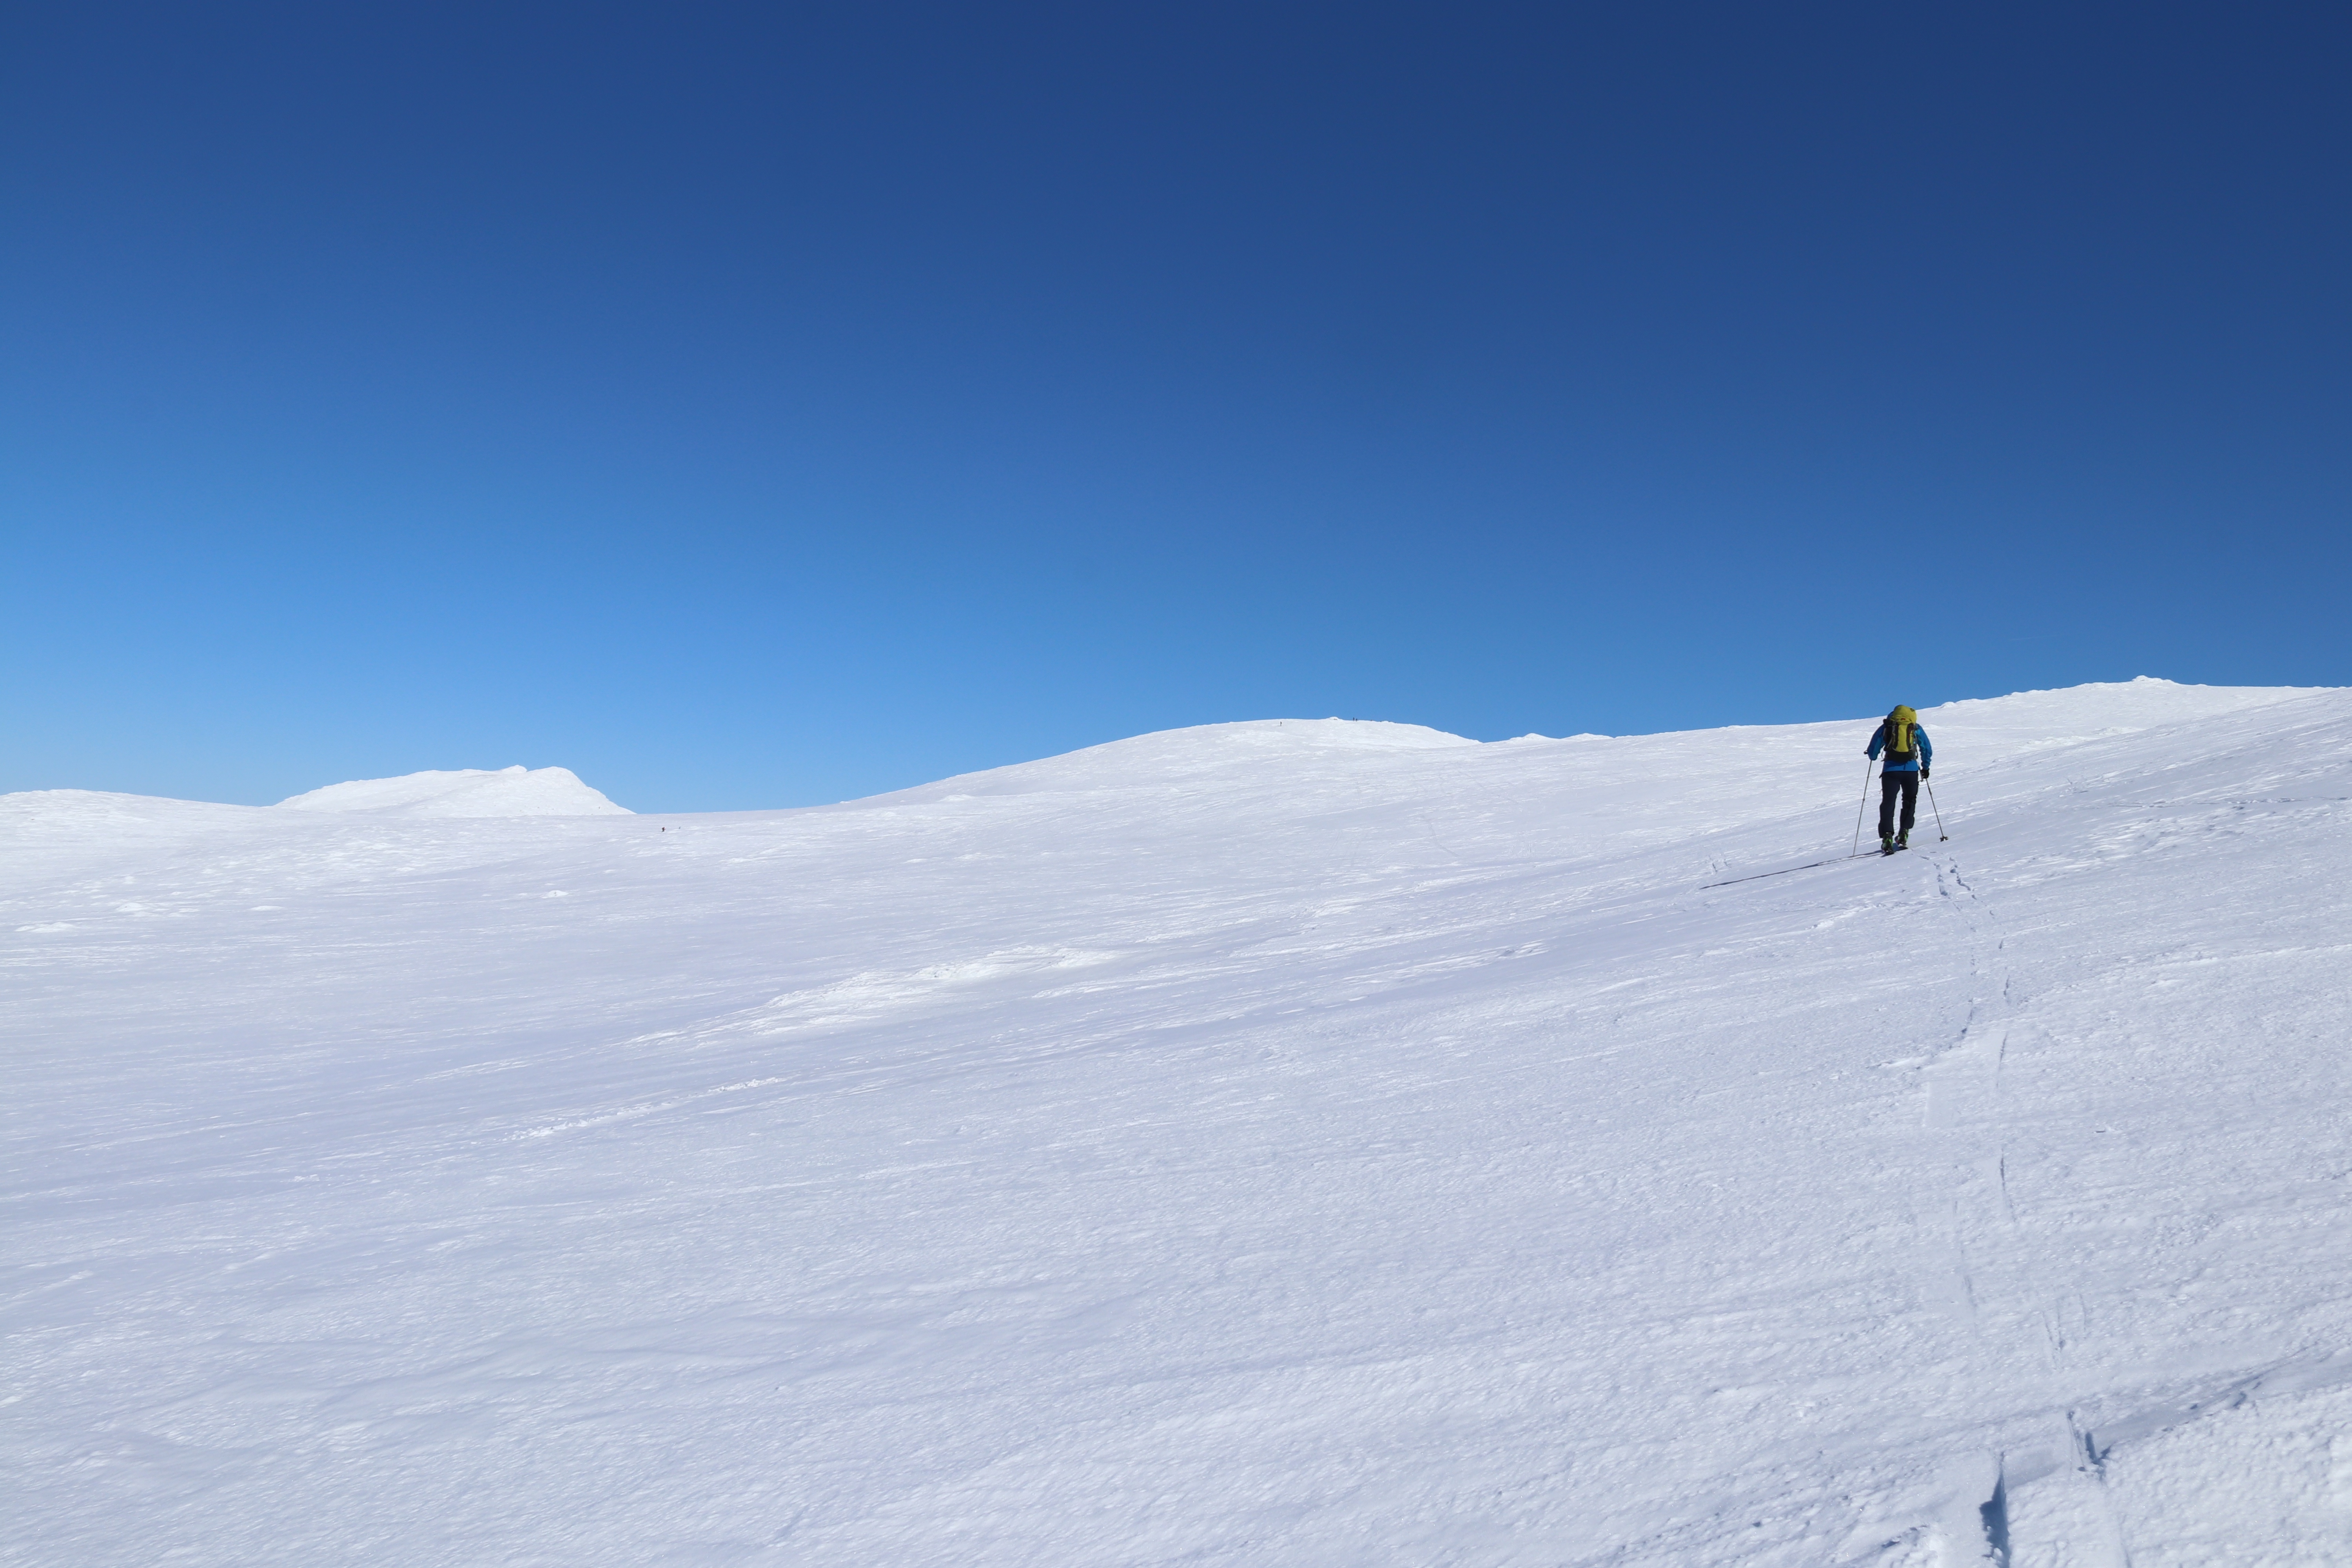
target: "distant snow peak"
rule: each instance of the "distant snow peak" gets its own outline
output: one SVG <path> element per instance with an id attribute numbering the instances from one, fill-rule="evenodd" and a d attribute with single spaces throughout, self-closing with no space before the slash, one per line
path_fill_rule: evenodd
<path id="1" fill-rule="evenodd" d="M 343 782 L 298 795 L 278 804 L 279 809 L 409 817 L 488 817 L 632 815 L 562 766 L 530 769 L 519 764 L 499 770 L 425 771 L 392 778 Z"/>

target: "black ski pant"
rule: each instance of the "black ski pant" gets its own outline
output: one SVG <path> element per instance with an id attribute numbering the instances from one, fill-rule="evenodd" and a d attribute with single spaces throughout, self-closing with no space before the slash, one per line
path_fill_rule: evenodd
<path id="1" fill-rule="evenodd" d="M 1883 772 L 1881 776 L 1882 802 L 1878 826 L 1880 837 L 1884 839 L 1895 832 L 1895 812 L 1898 796 L 1901 804 L 1900 829 L 1906 836 L 1914 825 L 1920 781 L 1920 773 L 1916 770 L 1906 772 Z"/>

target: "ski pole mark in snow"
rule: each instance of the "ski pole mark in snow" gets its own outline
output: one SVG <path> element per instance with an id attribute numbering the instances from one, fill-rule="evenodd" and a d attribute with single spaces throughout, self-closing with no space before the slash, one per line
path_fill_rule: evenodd
<path id="1" fill-rule="evenodd" d="M 2341 1352 L 2294 1358 L 2253 1373 L 2205 1383 L 2193 1395 L 2085 1426 L 2079 1411 L 2068 1411 L 2064 1439 L 2011 1477 L 2013 1486 L 2024 1484 L 2015 1519 L 2022 1564 L 2039 1561 L 2085 1563 L 2105 1568 L 2221 1562 L 2338 1562 L 2352 1551 L 2352 1519 L 2335 1512 L 2334 1463 L 2346 1449 L 2337 1432 L 2352 1412 L 2352 1366 Z M 2181 1505 L 2200 1468 L 2208 1481 L 2257 1496 L 2273 1514 L 2256 1533 L 2277 1534 L 2282 1525 L 2309 1543 L 2304 1550 L 2263 1550 L 2226 1526 L 2217 1533 L 2196 1500 Z M 2126 1541 L 2122 1515 L 2127 1506 L 2137 1518 L 2131 1543 Z M 2298 1458 L 2311 1468 L 2307 1479 L 2297 1477 Z"/>
<path id="2" fill-rule="evenodd" d="M 1937 1483 L 1946 1499 L 1934 1521 L 1915 1538 L 1927 1549 L 1923 1568 L 1959 1568 L 1963 1564 L 1990 1563 L 2004 1568 L 2010 1565 L 2007 1485 L 2002 1455 L 1958 1455 L 1941 1466 Z M 1916 1547 L 1906 1549 L 1913 1561 L 1920 1561 L 1922 1555 Z"/>
<path id="3" fill-rule="evenodd" d="M 1928 1244 L 1925 1293 L 1967 1327 L 1981 1344 L 1982 1321 L 1977 1282 L 1969 1259 L 1969 1237 L 1988 1234 L 2009 1218 L 2005 1149 L 1999 1139 L 1997 1098 L 2008 1033 L 2006 1024 L 1979 1022 L 1988 999 L 1973 997 L 1957 1044 L 1925 1067 L 1923 1120 L 1948 1184 L 1948 1192 L 1927 1196 L 1924 1205 L 1937 1216 Z M 1997 939 L 1988 945 L 1981 934 L 1980 902 L 1958 874 L 1957 863 L 1945 857 L 1928 857 L 1937 894 L 1962 920 L 1973 982 L 1995 986 L 2003 1010 L 2009 1003 L 2010 984 Z"/>
<path id="4" fill-rule="evenodd" d="M 2004 938 L 1953 858 L 1933 858 L 1936 891 L 1966 929 L 1971 982 L 1979 987 L 1956 1045 L 1924 1067 L 1923 1124 L 1935 1136 L 1952 1183 L 1940 1246 L 1930 1246 L 1928 1294 L 1965 1324 L 1980 1357 L 1977 1374 L 1991 1378 L 2001 1363 L 2050 1363 L 2058 1356 L 2049 1310 L 2005 1302 L 1998 1321 L 1989 1325 L 1968 1251 L 1973 1240 L 1990 1258 L 2017 1253 L 2021 1240 L 2011 1193 L 2000 1091 L 2017 1000 Z M 2030 1457 L 2020 1466 L 2004 1451 L 1992 1456 L 1990 1489 L 1984 1489 L 1982 1460 L 1961 1459 L 1947 1478 L 1954 1482 L 1951 1504 L 1938 1531 L 1944 1563 L 2024 1567 L 2037 1560 L 2029 1542 L 2027 1555 L 2014 1556 L 2011 1489 L 2062 1468 Z M 2114 1552 L 2074 1559 L 2099 1568 L 2129 1563 L 2118 1526 L 2103 1495 L 2091 1499 L 2097 1540 L 2113 1542 Z M 2063 1453 L 2074 1452 L 2071 1425 Z"/>

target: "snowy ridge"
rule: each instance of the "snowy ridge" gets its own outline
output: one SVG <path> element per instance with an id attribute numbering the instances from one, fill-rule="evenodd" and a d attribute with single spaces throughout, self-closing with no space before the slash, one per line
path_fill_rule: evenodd
<path id="1" fill-rule="evenodd" d="M 278 803 L 278 809 L 422 817 L 472 817 L 632 815 L 562 766 L 531 770 L 518 764 L 502 770 L 426 771 L 392 778 L 341 783 L 306 792 Z"/>
<path id="2" fill-rule="evenodd" d="M 2352 1102 L 2352 691 L 2211 689 L 2142 680 L 1929 709 L 1945 843 L 1924 800 L 1916 849 L 1711 889 L 1850 843 L 1872 721 L 1478 745 L 1411 727 L 1291 721 L 1170 732 L 842 805 L 796 812 L 457 821 L 50 795 L 0 798 L 12 1058 L 6 1460 L 26 1479 L 13 1550 L 24 1563 L 1185 1563 L 2108 1564 L 2352 1562 L 2352 1223 L 2344 1106 Z"/>
<path id="3" fill-rule="evenodd" d="M 956 777 L 873 798 L 877 802 L 926 804 L 956 798 L 1075 790 L 1160 787 L 1184 780 L 1245 773 L 1275 777 L 1304 762 L 1383 752 L 1403 752 L 1476 747 L 1479 742 L 1423 726 L 1334 718 L 1320 720 L 1275 720 L 1212 724 L 1156 732 L 1085 749 L 1056 757 Z"/>

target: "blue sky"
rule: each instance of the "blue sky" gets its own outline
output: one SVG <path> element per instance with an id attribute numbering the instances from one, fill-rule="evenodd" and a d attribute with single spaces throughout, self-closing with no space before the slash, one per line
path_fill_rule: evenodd
<path id="1" fill-rule="evenodd" d="M 2352 13 L 2339 6 L 1179 5 L 87 5 L 20 8 L 0 55 L 0 656 L 7 672 L 0 789 L 78 786 L 258 803 L 338 780 L 445 767 L 563 763 L 638 810 L 730 809 L 835 800 L 1176 725 L 1273 716 L 1392 718 L 1484 738 L 1820 719 L 2145 673 L 2207 683 L 2350 684 Z"/>

